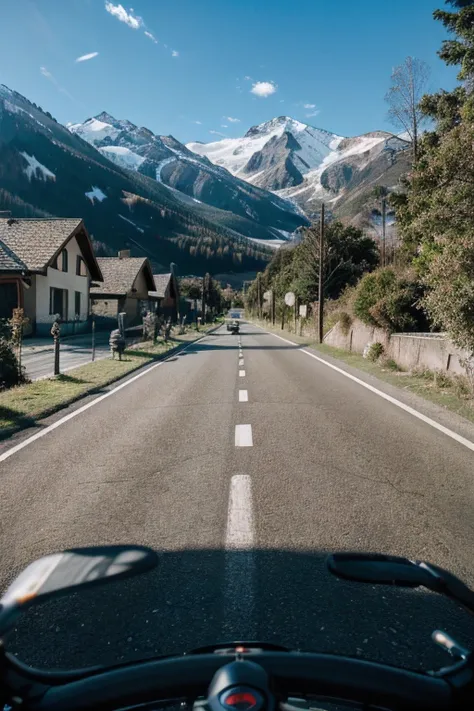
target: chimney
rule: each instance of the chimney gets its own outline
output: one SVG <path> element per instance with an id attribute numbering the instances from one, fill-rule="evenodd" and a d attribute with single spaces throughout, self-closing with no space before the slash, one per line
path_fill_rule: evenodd
<path id="1" fill-rule="evenodd" d="M 119 258 L 121 259 L 126 258 L 130 258 L 131 255 L 130 250 L 131 249 L 127 249 L 123 250 L 119 250 L 118 255 Z"/>

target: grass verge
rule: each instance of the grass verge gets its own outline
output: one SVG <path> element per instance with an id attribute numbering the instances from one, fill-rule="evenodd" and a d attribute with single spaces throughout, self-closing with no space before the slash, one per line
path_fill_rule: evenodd
<path id="1" fill-rule="evenodd" d="M 39 380 L 0 392 L 0 440 L 9 436 L 16 431 L 33 425 L 39 420 L 71 404 L 85 395 L 98 392 L 105 387 L 147 364 L 164 357 L 168 352 L 184 343 L 191 343 L 216 326 L 213 324 L 202 328 L 197 332 L 192 329 L 181 335 L 175 335 L 166 343 L 160 342 L 154 345 L 150 342 L 141 343 L 130 347 L 124 354 L 122 360 L 108 358 L 89 363 L 75 368 L 60 376 Z"/>
<path id="2" fill-rule="evenodd" d="M 290 340 L 309 346 L 315 350 L 339 360 L 350 366 L 375 377 L 405 391 L 411 392 L 461 416 L 474 423 L 474 402 L 466 379 L 462 376 L 449 376 L 444 373 L 427 370 L 410 372 L 400 370 L 394 361 L 381 359 L 373 362 L 358 354 L 324 344 L 320 344 L 311 338 L 298 336 L 293 333 L 282 332 L 280 328 L 269 327 L 267 323 L 254 320 L 255 324 L 280 335 L 288 335 Z"/>

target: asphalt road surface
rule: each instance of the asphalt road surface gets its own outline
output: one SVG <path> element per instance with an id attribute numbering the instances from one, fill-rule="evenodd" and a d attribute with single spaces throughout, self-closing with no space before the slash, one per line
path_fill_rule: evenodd
<path id="1" fill-rule="evenodd" d="M 351 549 L 388 552 L 433 561 L 474 582 L 474 452 L 457 435 L 474 441 L 474 428 L 429 405 L 362 374 L 359 378 L 449 428 L 449 435 L 329 366 L 303 349 L 246 323 L 239 338 L 222 329 L 131 378 L 129 383 L 59 425 L 64 412 L 0 445 L 0 586 L 1 590 L 31 559 L 63 548 L 127 542 L 148 545 L 160 552 L 160 568 L 146 575 L 39 605 L 20 618 L 7 646 L 31 665 L 67 668 L 112 663 L 180 651 L 237 638 L 256 638 L 297 648 L 341 652 L 415 668 L 449 664 L 449 657 L 430 641 L 431 631 L 440 627 L 468 646 L 474 642 L 474 623 L 452 603 L 432 594 L 338 581 L 327 572 L 324 559 L 328 551 Z M 343 372 L 356 372 L 339 363 Z"/>
<path id="2" fill-rule="evenodd" d="M 27 341 L 22 353 L 22 364 L 30 381 L 52 376 L 54 372 L 54 350 L 52 338 L 45 339 L 47 346 L 40 342 L 33 346 L 28 345 Z M 60 345 L 60 364 L 61 372 L 66 372 L 71 369 L 92 361 L 92 350 L 91 333 L 81 336 L 77 336 L 62 341 Z M 109 332 L 97 332 L 96 337 L 96 344 L 95 359 L 98 360 L 110 356 L 109 337 Z"/>

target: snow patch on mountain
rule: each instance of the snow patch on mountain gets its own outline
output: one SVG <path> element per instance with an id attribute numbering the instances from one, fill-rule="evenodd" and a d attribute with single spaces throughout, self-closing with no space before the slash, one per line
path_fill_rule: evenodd
<path id="1" fill-rule="evenodd" d="M 22 171 L 27 175 L 29 182 L 33 178 L 45 181 L 49 180 L 56 181 L 56 177 L 55 174 L 37 160 L 34 155 L 30 156 L 27 152 L 19 152 L 27 162 L 27 167 Z"/>
<path id="2" fill-rule="evenodd" d="M 106 199 L 107 197 L 100 188 L 96 186 L 92 186 L 92 190 L 88 192 L 85 193 L 85 195 L 91 202 L 93 205 L 95 198 L 98 202 L 102 202 L 105 198 Z"/>
<path id="3" fill-rule="evenodd" d="M 73 133 L 75 133 L 94 146 L 101 142 L 107 137 L 113 140 L 116 139 L 120 132 L 120 130 L 111 124 L 95 118 L 91 118 L 82 124 L 75 124 L 69 127 L 69 130 Z"/>
<path id="4" fill-rule="evenodd" d="M 132 170 L 138 170 L 141 164 L 145 161 L 145 157 L 139 155 L 126 147 L 120 146 L 104 146 L 99 148 L 99 151 L 106 157 L 119 166 Z"/>
<path id="5" fill-rule="evenodd" d="M 143 229 L 139 227 L 131 220 L 120 214 L 118 216 L 123 220 L 135 227 L 135 229 L 141 233 L 144 233 L 144 229 Z"/>

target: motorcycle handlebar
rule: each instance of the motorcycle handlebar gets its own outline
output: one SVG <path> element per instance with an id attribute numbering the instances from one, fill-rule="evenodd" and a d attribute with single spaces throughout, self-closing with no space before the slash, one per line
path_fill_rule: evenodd
<path id="1" fill-rule="evenodd" d="M 446 679 L 363 660 L 324 654 L 264 652 L 257 655 L 242 656 L 261 665 L 269 675 L 276 696 L 282 698 L 292 695 L 329 697 L 392 709 L 438 709 L 451 710 L 459 707 L 453 686 Z M 195 699 L 206 694 L 211 679 L 220 667 L 236 659 L 236 654 L 217 654 L 211 653 L 154 660 L 103 671 L 94 671 L 92 675 L 65 683 L 63 678 L 55 680 L 54 674 L 48 674 L 50 684 L 29 698 L 24 699 L 24 708 L 33 711 L 85 711 L 92 708 L 108 711 L 170 698 Z"/>

